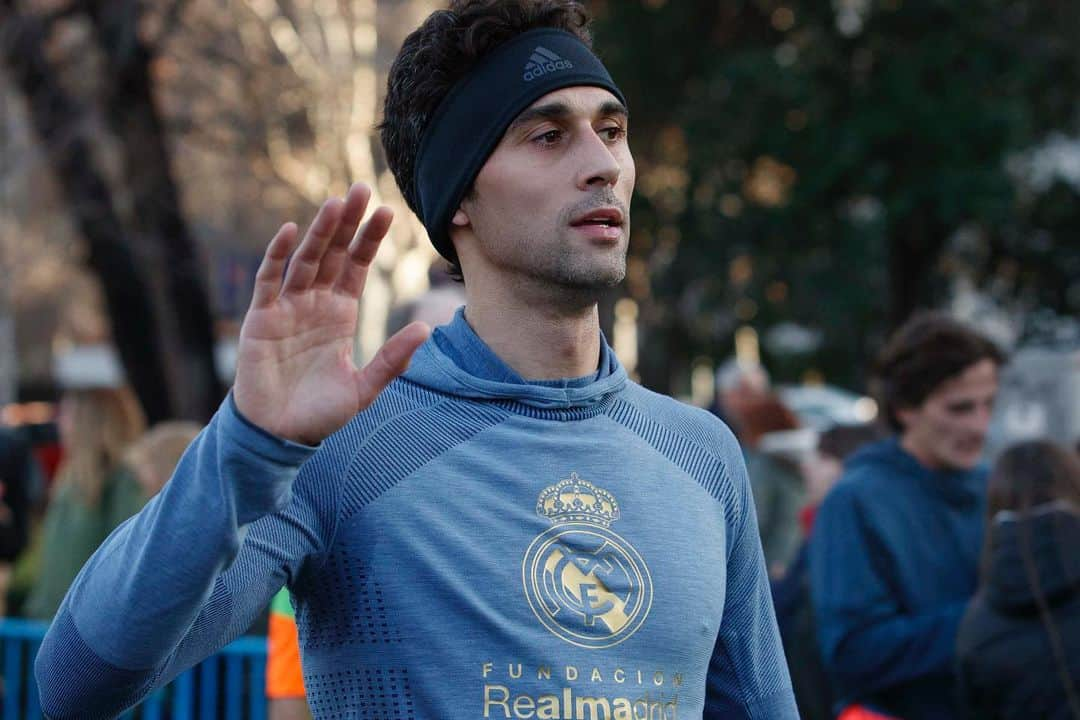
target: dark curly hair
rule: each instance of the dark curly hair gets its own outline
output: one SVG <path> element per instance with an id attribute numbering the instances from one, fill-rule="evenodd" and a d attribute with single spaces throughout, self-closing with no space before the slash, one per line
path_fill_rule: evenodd
<path id="1" fill-rule="evenodd" d="M 406 38 L 390 69 L 382 123 L 379 128 L 387 162 L 408 205 L 415 213 L 418 207 L 414 173 L 416 158 L 424 132 L 432 115 L 449 90 L 485 56 L 507 41 L 526 31 L 537 28 L 554 28 L 571 32 L 591 48 L 590 16 L 581 4 L 574 0 L 452 0 L 447 9 L 434 12 Z M 460 276 L 460 268 L 455 266 L 451 272 Z"/>
<path id="2" fill-rule="evenodd" d="M 984 359 L 989 359 L 999 366 L 1005 362 L 1005 355 L 994 343 L 963 324 L 940 313 L 924 312 L 913 317 L 892 335 L 876 360 L 874 371 L 875 391 L 889 425 L 895 432 L 903 432 L 903 427 L 897 415 L 898 409 L 917 408 L 944 382 Z"/>

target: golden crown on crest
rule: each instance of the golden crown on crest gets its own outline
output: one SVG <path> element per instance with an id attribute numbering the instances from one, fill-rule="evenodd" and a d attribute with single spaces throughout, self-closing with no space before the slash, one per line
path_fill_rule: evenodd
<path id="1" fill-rule="evenodd" d="M 620 517 L 619 505 L 612 494 L 579 477 L 577 473 L 571 473 L 570 477 L 544 489 L 539 496 L 536 509 L 537 514 L 547 518 L 553 523 L 582 522 L 608 527 Z"/>

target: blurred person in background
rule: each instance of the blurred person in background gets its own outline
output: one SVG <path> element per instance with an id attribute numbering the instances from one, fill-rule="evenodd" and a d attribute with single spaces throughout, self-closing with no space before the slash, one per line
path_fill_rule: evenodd
<path id="1" fill-rule="evenodd" d="M 395 305 L 388 314 L 386 326 L 387 338 L 405 327 L 410 323 L 418 321 L 433 327 L 450 322 L 456 309 L 466 304 L 466 299 L 463 284 L 457 281 L 456 272 L 449 262 L 442 258 L 437 258 L 430 263 L 427 273 L 428 288 L 414 299 Z"/>
<path id="2" fill-rule="evenodd" d="M 848 460 L 842 478 L 823 501 L 815 519 L 810 550 L 811 587 L 823 660 L 844 719 L 880 713 L 909 720 L 941 720 L 957 717 L 954 663 L 957 630 L 965 607 L 975 590 L 982 538 L 987 471 L 980 465 L 1004 355 L 993 343 L 951 318 L 927 312 L 913 318 L 894 333 L 878 357 L 874 374 L 881 405 L 894 437 L 864 447 Z"/>
<path id="3" fill-rule="evenodd" d="M 741 431 L 739 419 L 743 409 L 769 393 L 770 381 L 767 371 L 757 362 L 744 362 L 732 357 L 720 365 L 716 372 L 715 381 L 716 398 L 710 411 L 725 421 L 738 437 Z"/>
<path id="4" fill-rule="evenodd" d="M 30 519 L 30 496 L 33 488 L 41 482 L 40 473 L 30 447 L 17 430 L 0 426 L 0 617 L 6 615 L 7 606 L 6 599 L 14 561 L 21 554 L 27 543 Z"/>
<path id="5" fill-rule="evenodd" d="M 800 474 L 797 460 L 786 455 L 768 450 L 762 445 L 762 439 L 773 433 L 785 433 L 800 428 L 797 419 L 775 394 L 769 392 L 758 401 L 747 406 L 740 413 L 742 432 L 740 439 L 745 438 L 744 451 L 758 519 L 763 550 L 770 576 L 774 578 L 781 577 L 797 553 L 800 541 L 799 512 L 805 502 L 805 486 Z"/>
<path id="6" fill-rule="evenodd" d="M 806 503 L 800 513 L 800 529 L 806 542 L 810 538 L 816 513 L 821 503 L 842 476 L 846 462 L 854 453 L 865 445 L 884 439 L 888 433 L 881 425 L 874 423 L 836 425 L 821 433 L 815 450 L 801 460 L 800 469 L 806 488 Z"/>
<path id="7" fill-rule="evenodd" d="M 1080 720 L 1080 501 L 1080 457 L 1048 441 L 1030 441 L 1010 447 L 998 458 L 990 478 L 987 507 L 988 531 L 979 588 L 961 624 L 957 650 L 960 693 L 968 718 L 981 720 L 1043 718 L 1047 720 Z"/>
<path id="8" fill-rule="evenodd" d="M 158 423 L 136 440 L 125 453 L 124 461 L 133 472 L 144 499 L 148 500 L 158 493 L 171 476 L 184 451 L 202 429 L 201 425 L 191 421 L 173 420 Z"/>
<path id="9" fill-rule="evenodd" d="M 750 479 L 763 551 L 770 576 L 774 578 L 781 577 L 798 550 L 799 542 L 798 514 L 805 501 L 804 484 L 796 462 L 779 454 L 765 451 L 761 447 L 762 438 L 771 433 L 791 431 L 799 428 L 799 420 L 771 389 L 768 373 L 758 364 L 730 360 L 721 366 L 717 373 L 717 399 L 712 411 L 730 424 L 742 448 Z"/>
<path id="10" fill-rule="evenodd" d="M 821 660 L 810 588 L 809 561 L 809 538 L 818 504 L 842 475 L 844 461 L 863 446 L 882 438 L 883 430 L 874 424 L 833 426 L 818 437 L 817 446 L 800 464 L 806 487 L 807 504 L 799 514 L 803 540 L 793 562 L 784 576 L 773 583 L 773 596 L 778 622 L 801 719 L 806 720 L 830 720 L 833 716 L 832 701 L 827 674 Z"/>
<path id="11" fill-rule="evenodd" d="M 124 463 L 125 453 L 145 429 L 144 417 L 132 390 L 125 386 L 65 390 L 59 405 L 58 424 L 64 456 L 53 486 L 40 537 L 40 553 L 35 581 L 26 602 L 25 613 L 30 618 L 48 620 L 53 617 L 76 574 L 93 552 L 118 525 L 141 509 L 147 499 L 131 469 Z"/>

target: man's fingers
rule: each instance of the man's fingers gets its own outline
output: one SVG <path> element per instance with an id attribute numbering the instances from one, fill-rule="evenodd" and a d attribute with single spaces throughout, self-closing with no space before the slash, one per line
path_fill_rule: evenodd
<path id="1" fill-rule="evenodd" d="M 289 263 L 282 288 L 283 292 L 295 292 L 304 290 L 311 286 L 317 275 L 320 262 L 339 225 L 344 204 L 340 198 L 333 198 L 326 201 L 317 214 L 303 240 Z"/>
<path id="2" fill-rule="evenodd" d="M 372 194 L 370 187 L 360 182 L 351 186 L 345 198 L 340 222 L 329 245 L 322 258 L 313 286 L 318 287 L 329 287 L 339 276 L 345 261 L 347 248 L 354 237 Z"/>
<path id="3" fill-rule="evenodd" d="M 402 329 L 388 340 L 380 349 L 373 360 L 356 373 L 356 382 L 359 400 L 359 410 L 369 406 L 383 389 L 395 378 L 406 370 L 413 354 L 429 337 L 431 330 L 424 322 L 414 322 Z"/>
<path id="4" fill-rule="evenodd" d="M 255 277 L 252 307 L 264 307 L 272 303 L 277 296 L 281 288 L 283 276 L 288 259 L 296 245 L 298 230 L 297 226 L 291 222 L 283 225 L 269 243 Z"/>
<path id="5" fill-rule="evenodd" d="M 393 218 L 393 212 L 385 206 L 376 209 L 361 229 L 358 235 L 349 246 L 347 259 L 337 281 L 336 291 L 354 297 L 359 297 L 362 293 L 368 269 L 373 261 L 382 240 L 387 233 Z"/>

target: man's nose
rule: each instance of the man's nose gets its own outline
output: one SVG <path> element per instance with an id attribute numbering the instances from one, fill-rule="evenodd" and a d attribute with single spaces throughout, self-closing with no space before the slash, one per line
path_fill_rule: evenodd
<path id="1" fill-rule="evenodd" d="M 621 175 L 622 169 L 618 159 L 603 139 L 593 131 L 586 133 L 575 153 L 578 157 L 579 163 L 577 186 L 582 190 L 587 190 L 593 187 L 610 185 L 614 186 Z"/>

